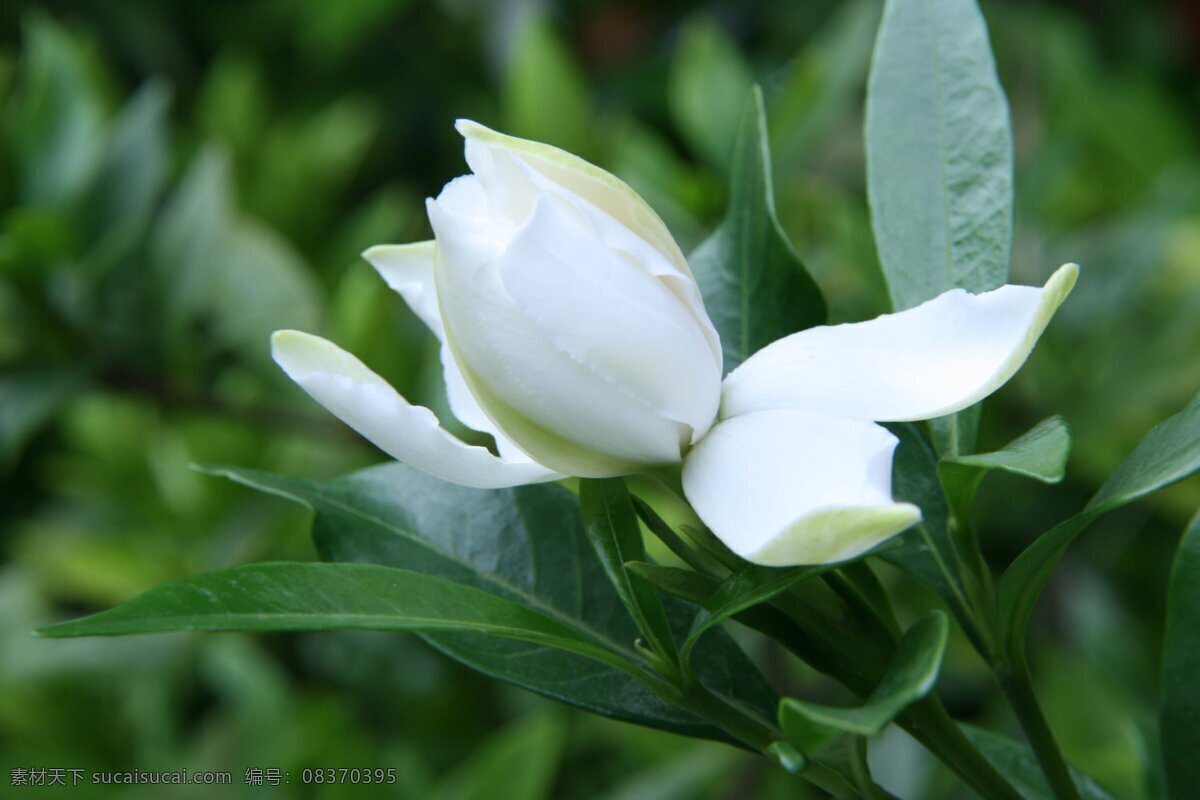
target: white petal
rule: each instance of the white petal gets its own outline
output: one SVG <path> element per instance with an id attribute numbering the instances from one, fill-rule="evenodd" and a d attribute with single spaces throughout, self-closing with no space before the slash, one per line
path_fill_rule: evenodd
<path id="1" fill-rule="evenodd" d="M 399 293 L 413 311 L 440 340 L 444 337 L 441 319 L 438 309 L 434 278 L 435 240 L 399 245 L 380 245 L 369 248 L 361 254 L 376 270 L 391 289 Z"/>
<path id="2" fill-rule="evenodd" d="M 662 281 L 647 273 L 626 254 L 603 246 L 591 221 L 566 202 L 546 194 L 539 196 L 529 222 L 513 240 L 498 264 L 503 285 L 521 309 L 555 346 L 610 384 L 665 417 L 691 427 L 690 441 L 697 441 L 714 422 L 720 397 L 721 364 L 712 354 L 704 332 L 689 309 Z"/>
<path id="3" fill-rule="evenodd" d="M 466 139 L 465 153 L 467 162 L 485 188 L 494 211 L 517 226 L 526 223 L 538 195 L 549 195 L 567 201 L 589 219 L 604 247 L 625 253 L 650 275 L 657 277 L 686 305 L 701 328 L 716 359 L 722 358 L 718 335 L 707 314 L 698 284 L 667 228 L 639 195 L 616 177 L 567 152 L 540 143 L 504 136 L 475 123 L 460 119 L 457 127 Z"/>
<path id="4" fill-rule="evenodd" d="M 451 351 L 445 340 L 445 334 L 437 302 L 434 269 L 436 242 L 427 241 L 402 245 L 381 245 L 370 248 L 363 253 L 364 258 L 378 271 L 390 288 L 399 293 L 409 306 L 441 342 L 440 356 L 450 409 L 456 418 L 471 429 L 493 435 L 500 454 L 507 460 L 521 462 L 531 461 L 487 416 L 471 392 Z"/>
<path id="5" fill-rule="evenodd" d="M 296 331 L 277 331 L 272 338 L 272 355 L 285 372 L 311 396 L 344 422 L 389 455 L 444 480 L 480 488 L 498 488 L 556 479 L 561 476 L 533 462 L 516 463 L 494 456 L 485 448 L 466 445 L 441 428 L 435 415 L 427 408 L 411 405 L 386 382 L 355 357 L 325 339 Z"/>
<path id="6" fill-rule="evenodd" d="M 760 411 L 720 422 L 689 454 L 682 469 L 685 494 L 702 520 L 735 554 L 755 563 L 771 566 L 830 563 L 852 558 L 921 520 L 921 512 L 915 505 L 893 502 L 891 491 L 892 455 L 898 440 L 885 429 L 870 422 L 790 410 Z"/>
<path id="7" fill-rule="evenodd" d="M 467 141 L 469 164 L 479 150 L 472 150 L 471 144 L 481 144 L 506 150 L 519 155 L 528 164 L 557 184 L 597 205 L 662 253 L 684 274 L 692 277 L 686 261 L 666 226 L 649 205 L 628 185 L 610 173 L 568 152 L 546 144 L 504 135 L 470 120 L 461 119 L 456 122 L 456 128 Z M 472 169 L 476 169 L 478 163 L 471 163 Z"/>
<path id="8" fill-rule="evenodd" d="M 957 288 L 914 308 L 860 323 L 812 328 L 778 340 L 757 352 L 726 378 L 721 407 L 722 418 L 758 410 L 790 408 L 866 420 L 893 421 L 928 419 L 962 410 L 997 390 L 1021 367 L 1052 316 L 1074 285 L 1079 267 L 1069 263 L 1056 271 L 1043 288 L 1009 285 L 976 296 Z"/>
<path id="9" fill-rule="evenodd" d="M 427 210 L 438 241 L 436 275 L 439 302 L 450 346 L 472 392 L 506 435 L 539 462 L 566 474 L 597 477 L 625 474 L 648 464 L 678 463 L 682 444 L 692 431 L 686 426 L 671 420 L 603 378 L 556 346 L 509 295 L 494 264 L 479 260 L 478 243 L 486 234 L 471 232 L 472 219 L 442 204 L 441 199 L 427 202 Z"/>

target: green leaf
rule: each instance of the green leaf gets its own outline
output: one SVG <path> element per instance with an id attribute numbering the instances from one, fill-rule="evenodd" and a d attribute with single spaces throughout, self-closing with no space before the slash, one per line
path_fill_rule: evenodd
<path id="1" fill-rule="evenodd" d="M 1054 795 L 1047 783 L 1036 758 L 1027 744 L 969 725 L 959 725 L 964 734 L 992 765 L 1005 776 L 1026 800 L 1054 800 Z M 1089 778 L 1071 768 L 1071 774 L 1083 800 L 1115 800 L 1112 796 Z"/>
<path id="2" fill-rule="evenodd" d="M 1190 523 L 1179 546 L 1172 569 L 1167 599 L 1166 626 L 1162 668 L 1162 695 L 1160 709 L 1160 727 L 1163 756 L 1170 797 L 1176 800 L 1184 800 L 1194 794 L 1195 787 L 1200 784 L 1200 764 L 1197 760 L 1196 732 L 1200 729 L 1200 684 L 1196 681 L 1200 670 L 1200 513 Z"/>
<path id="3" fill-rule="evenodd" d="M 768 601 L 801 581 L 819 574 L 831 567 L 821 566 L 778 568 L 751 565 L 726 579 L 715 592 L 711 593 L 698 613 L 681 651 L 682 658 L 686 664 L 692 650 L 703 634 L 722 622 L 747 609 Z"/>
<path id="4" fill-rule="evenodd" d="M 792 332 L 824 323 L 826 312 L 824 300 L 781 227 L 776 214 L 765 115 L 761 90 L 754 86 L 745 105 L 734 149 L 728 214 L 716 231 L 691 254 L 688 261 L 701 287 L 706 308 L 721 337 L 725 372 L 731 371 L 757 350 Z"/>
<path id="5" fill-rule="evenodd" d="M 643 562 L 630 562 L 625 565 L 627 569 L 641 579 L 650 583 L 667 593 L 697 605 L 704 605 L 722 586 L 721 580 L 684 568 L 665 566 Z"/>
<path id="6" fill-rule="evenodd" d="M 447 484 L 396 462 L 326 481 L 314 482 L 246 470 L 212 470 L 246 485 L 308 505 L 317 511 L 312 530 L 319 554 L 326 561 L 355 561 L 400 567 L 462 583 L 521 604 L 587 633 L 632 660 L 638 657 L 632 645 L 639 634 L 584 535 L 577 498 L 561 487 L 546 484 L 486 492 Z M 688 712 L 668 704 L 622 671 L 548 647 L 467 633 L 427 633 L 421 635 L 435 647 L 478 671 L 606 716 L 690 735 L 726 740 L 726 736 Z M 777 699 L 758 671 L 727 635 L 712 635 L 697 648 L 695 666 L 701 682 L 713 692 L 770 717 Z M 685 634 L 697 609 L 677 601 L 663 604 L 677 640 Z"/>
<path id="7" fill-rule="evenodd" d="M 636 670 L 625 658 L 609 649 L 607 643 L 537 611 L 487 592 L 430 575 L 368 564 L 319 564 L 279 562 L 245 565 L 189 577 L 156 587 L 117 607 L 90 616 L 45 627 L 38 634 L 51 637 L 142 634 L 175 631 L 313 631 L 348 629 L 387 631 L 469 631 L 564 649 L 621 669 Z"/>
<path id="8" fill-rule="evenodd" d="M 634 578 L 625 568 L 625 562 L 645 560 L 645 550 L 637 515 L 623 478 L 581 479 L 579 493 L 584 530 L 619 597 L 656 653 L 672 665 L 677 659 L 676 646 L 660 599 L 652 585 Z"/>
<path id="9" fill-rule="evenodd" d="M 904 570 L 935 591 L 955 613 L 969 635 L 976 639 L 974 625 L 969 615 L 970 605 L 959 568 L 959 554 L 949 529 L 947 502 L 937 475 L 937 460 L 929 444 L 915 425 L 907 423 L 887 426 L 900 440 L 893 460 L 893 492 L 897 501 L 914 503 L 922 510 L 922 522 L 901 536 L 899 546 L 882 552 L 880 557 Z"/>
<path id="10" fill-rule="evenodd" d="M 541 14 L 526 14 L 523 23 L 511 41 L 504 85 L 504 115 L 507 131 L 514 135 L 557 146 L 577 154 L 587 153 L 589 146 L 590 113 L 588 92 L 580 70 L 551 24 Z"/>
<path id="11" fill-rule="evenodd" d="M 979 424 L 982 413 L 982 401 L 956 413 L 932 419 L 927 422 L 933 444 L 940 457 L 955 457 L 973 452 L 976 446 Z"/>
<path id="12" fill-rule="evenodd" d="M 1051 484 L 1062 480 L 1071 443 L 1069 428 L 1059 415 L 1044 419 L 1027 432 L 997 451 L 981 454 L 951 457 L 942 461 L 939 469 L 956 475 L 959 467 L 968 468 L 971 472 L 1001 470 Z"/>
<path id="13" fill-rule="evenodd" d="M 928 695 L 935 685 L 948 638 L 948 620 L 941 611 L 933 611 L 922 618 L 905 633 L 881 681 L 862 706 L 854 708 L 839 708 L 787 698 L 781 701 L 778 714 L 780 724 L 789 740 L 807 754 L 838 734 L 847 733 L 862 736 L 876 736 L 908 706 Z"/>
<path id="14" fill-rule="evenodd" d="M 996 74 L 985 22 L 974 0 L 888 0 L 880 27 L 868 84 L 865 130 L 869 197 L 876 242 L 895 310 L 907 309 L 955 287 L 978 293 L 1003 285 L 1008 278 L 1012 235 L 1012 137 L 1007 104 Z"/>
<path id="15" fill-rule="evenodd" d="M 753 83 L 752 73 L 733 41 L 711 18 L 701 15 L 689 20 L 681 33 L 669 77 L 669 108 L 677 128 L 694 153 L 722 172 L 727 172 L 739 128 L 738 114 Z"/>
<path id="16" fill-rule="evenodd" d="M 997 600 L 1001 623 L 1012 653 L 1023 654 L 1025 632 L 1037 599 L 1059 560 L 1075 538 L 1097 518 L 1188 476 L 1200 469 L 1200 393 L 1183 410 L 1151 429 L 1102 486 L 1083 511 L 1069 518 L 1042 535 L 1020 554 L 1007 569 L 997 585 Z"/>
<path id="17" fill-rule="evenodd" d="M 1071 445 L 1070 431 L 1063 419 L 1056 415 L 1043 420 L 1027 432 L 997 451 L 981 454 L 943 458 L 938 467 L 938 473 L 947 496 L 960 518 L 968 511 L 975 492 L 985 475 L 992 470 L 1003 471 L 1051 484 L 1062 481 Z"/>

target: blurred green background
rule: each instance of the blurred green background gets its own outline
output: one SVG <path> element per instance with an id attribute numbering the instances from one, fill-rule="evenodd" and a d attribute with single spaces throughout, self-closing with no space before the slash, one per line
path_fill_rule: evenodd
<path id="1" fill-rule="evenodd" d="M 396 767 L 399 780 L 388 796 L 407 798 L 560 798 L 762 798 L 812 796 L 801 782 L 739 751 L 588 716 L 472 674 L 407 635 L 180 636 L 68 641 L 32 640 L 36 625 L 114 604 L 168 579 L 243 562 L 315 558 L 302 510 L 190 470 L 189 463 L 228 463 L 323 478 L 383 458 L 313 404 L 269 362 L 267 334 L 282 326 L 324 333 L 390 378 L 407 397 L 445 412 L 435 341 L 357 255 L 366 246 L 428 237 L 421 201 L 466 169 L 452 121 L 460 116 L 568 148 L 625 177 L 661 214 L 687 251 L 722 214 L 727 156 L 747 87 L 758 80 L 767 93 L 780 219 L 828 297 L 835 322 L 887 311 L 865 203 L 861 130 L 864 83 L 880 2 L 683 3 L 342 0 L 0 2 L 0 740 L 0 781 L 14 768 L 231 770 L 235 783 L 222 798 L 378 796 L 346 787 L 296 787 L 302 767 Z M 1049 488 L 997 475 L 984 488 L 977 511 L 987 553 L 1000 566 L 1042 530 L 1078 508 L 1150 425 L 1180 408 L 1200 382 L 1200 14 L 1190 2 L 984 3 L 1001 75 L 1012 106 L 1018 156 L 1014 282 L 1039 283 L 1063 260 L 1083 264 L 1081 282 L 1027 367 L 986 407 L 981 447 L 994 448 L 1049 414 L 1063 413 L 1076 437 L 1067 483 Z M 1123 799 L 1163 795 L 1153 736 L 1166 569 L 1184 522 L 1200 503 L 1195 481 L 1103 520 L 1064 561 L 1035 619 L 1033 658 L 1039 688 L 1068 757 Z M 960 797 L 962 790 L 904 735 L 889 732 L 871 754 L 879 779 L 903 797 Z M 982 664 L 961 640 L 953 647 L 940 689 L 958 717 L 1004 730 L 1014 729 Z M 781 691 L 814 698 L 831 693 L 829 684 L 749 635 L 743 638 Z M 77 786 L 69 797 L 212 797 L 214 790 Z M 900 574 L 885 574 L 910 615 L 935 601 Z M 291 787 L 242 787 L 246 767 L 291 770 Z"/>

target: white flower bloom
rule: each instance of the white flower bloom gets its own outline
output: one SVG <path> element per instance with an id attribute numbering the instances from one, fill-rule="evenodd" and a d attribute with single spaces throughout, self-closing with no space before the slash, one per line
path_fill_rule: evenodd
<path id="1" fill-rule="evenodd" d="M 891 500 L 891 462 L 897 439 L 875 422 L 924 419 L 959 411 L 998 389 L 1018 369 L 1076 278 L 1074 264 L 1060 269 L 1043 288 L 1008 286 L 979 295 L 953 290 L 916 308 L 862 323 L 810 329 L 776 341 L 746 361 L 722 382 L 721 347 L 685 259 L 661 220 L 632 189 L 605 171 L 554 147 L 502 135 L 473 122 L 459 122 L 472 174 L 452 180 L 427 206 L 436 241 L 370 248 L 364 255 L 438 337 L 451 411 L 467 426 L 495 437 L 497 454 L 463 443 L 441 428 L 431 410 L 411 405 L 359 360 L 324 339 L 294 331 L 278 331 L 272 339 L 274 359 L 310 395 L 386 453 L 445 480 L 489 489 L 573 476 L 608 477 L 683 462 L 683 490 L 701 518 L 735 553 L 767 565 L 832 562 L 853 557 L 920 520 L 918 508 Z"/>

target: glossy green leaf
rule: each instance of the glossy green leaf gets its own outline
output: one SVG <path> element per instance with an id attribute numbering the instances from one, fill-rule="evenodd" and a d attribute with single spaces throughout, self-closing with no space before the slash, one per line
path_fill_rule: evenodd
<path id="1" fill-rule="evenodd" d="M 1179 546 L 1172 569 L 1167 599 L 1166 626 L 1162 668 L 1162 695 L 1160 709 L 1160 735 L 1168 788 L 1172 800 L 1185 800 L 1193 795 L 1200 782 L 1200 762 L 1197 758 L 1197 732 L 1200 728 L 1200 683 L 1196 680 L 1200 672 L 1200 513 L 1190 523 Z"/>
<path id="2" fill-rule="evenodd" d="M 584 530 L 619 597 L 656 653 L 672 664 L 676 659 L 677 649 L 661 601 L 653 586 L 632 576 L 625 567 L 625 562 L 645 560 L 645 550 L 637 515 L 623 478 L 581 479 L 579 494 Z"/>
<path id="3" fill-rule="evenodd" d="M 1012 136 L 1006 99 L 996 74 L 985 22 L 974 0 L 888 0 L 880 27 L 869 77 L 866 116 L 868 190 L 876 242 L 895 310 L 907 309 L 955 287 L 978 293 L 1007 283 L 1012 237 Z"/>
<path id="4" fill-rule="evenodd" d="M 1003 735 L 994 733 L 969 725 L 959 725 L 963 732 L 971 742 L 998 771 L 1002 773 L 1026 800 L 1054 800 L 1054 795 L 1047 783 L 1036 758 L 1028 745 Z M 1071 774 L 1083 800 L 1114 800 L 1113 796 L 1088 777 L 1072 769 Z"/>
<path id="5" fill-rule="evenodd" d="M 724 172 L 730 163 L 739 127 L 738 114 L 753 83 L 753 76 L 733 40 L 708 16 L 697 16 L 687 23 L 681 32 L 669 78 L 669 107 L 677 128 L 696 155 Z"/>
<path id="6" fill-rule="evenodd" d="M 629 571 L 667 593 L 697 605 L 704 605 L 723 585 L 718 579 L 684 568 L 665 566 L 643 562 L 630 562 L 625 565 Z"/>
<path id="7" fill-rule="evenodd" d="M 582 527 L 578 501 L 569 491 L 554 485 L 537 485 L 486 492 L 446 483 L 396 462 L 326 481 L 314 482 L 246 470 L 216 471 L 246 485 L 308 505 L 316 511 L 312 535 L 323 560 L 366 562 L 431 574 L 489 592 L 538 611 L 590 634 L 631 660 L 638 657 L 633 645 L 639 634 L 599 563 Z M 600 714 L 689 735 L 725 739 L 723 735 L 688 712 L 664 702 L 636 680 L 614 668 L 548 647 L 467 633 L 425 633 L 422 637 L 445 653 L 479 671 Z M 727 635 L 712 635 L 697 648 L 694 664 L 701 682 L 713 692 L 761 713 L 772 714 L 776 697 L 758 671 Z M 686 634 L 696 606 L 674 601 L 663 604 L 677 641 Z"/>
<path id="8" fill-rule="evenodd" d="M 922 618 L 905 633 L 881 681 L 863 705 L 853 708 L 839 708 L 787 698 L 781 701 L 778 714 L 780 724 L 789 740 L 804 752 L 809 753 L 834 736 L 844 732 L 864 737 L 877 735 L 908 706 L 928 695 L 935 685 L 948 638 L 948 620 L 942 612 L 934 611 Z"/>
<path id="9" fill-rule="evenodd" d="M 722 622 L 747 609 L 768 601 L 800 582 L 827 570 L 828 566 L 818 566 L 779 568 L 751 565 L 726 579 L 715 592 L 710 595 L 697 615 L 690 632 L 681 650 L 685 662 L 701 636 Z"/>
<path id="10" fill-rule="evenodd" d="M 722 224 L 689 256 L 689 263 L 703 291 L 705 306 L 721 337 L 725 372 L 731 371 L 757 350 L 792 332 L 824 323 L 826 312 L 823 297 L 780 225 L 776 213 L 762 92 L 755 86 L 744 109 L 734 151 L 728 212 Z"/>
<path id="11" fill-rule="evenodd" d="M 1070 430 L 1060 416 L 1054 416 L 1044 420 L 999 450 L 988 453 L 945 458 L 938 464 L 938 473 L 947 496 L 959 516 L 964 515 L 968 510 L 975 491 L 987 473 L 994 470 L 1003 471 L 1051 484 L 1060 482 L 1064 475 L 1071 444 Z"/>
<path id="12" fill-rule="evenodd" d="M 588 91 L 578 65 L 574 62 L 568 49 L 547 19 L 537 14 L 527 14 L 511 42 L 504 85 L 504 106 L 506 130 L 513 135 L 551 144 L 579 154 L 588 152 L 590 120 Z"/>
<path id="13" fill-rule="evenodd" d="M 600 639 L 538 611 L 481 590 L 422 573 L 366 564 L 275 563 L 245 565 L 189 577 L 156 587 L 113 609 L 39 629 L 39 635 L 52 637 L 125 635 L 174 631 L 306 631 L 349 629 L 385 631 L 468 631 L 563 649 L 617 668 L 634 671 L 632 664 Z"/>
<path id="14" fill-rule="evenodd" d="M 1023 653 L 1025 631 L 1038 597 L 1062 555 L 1078 535 L 1099 516 L 1128 504 L 1200 470 L 1200 393 L 1183 410 L 1151 429 L 1102 486 L 1083 511 L 1069 518 L 1042 535 L 1017 557 L 1005 572 L 997 586 L 997 600 L 1001 621 L 1011 649 L 1017 654 Z"/>
<path id="15" fill-rule="evenodd" d="M 988 453 L 953 457 L 943 460 L 939 468 L 954 474 L 959 466 L 981 471 L 1001 470 L 1047 483 L 1057 483 L 1063 478 L 1071 442 L 1069 429 L 1061 417 L 1056 415 L 1046 419 L 999 450 Z"/>

